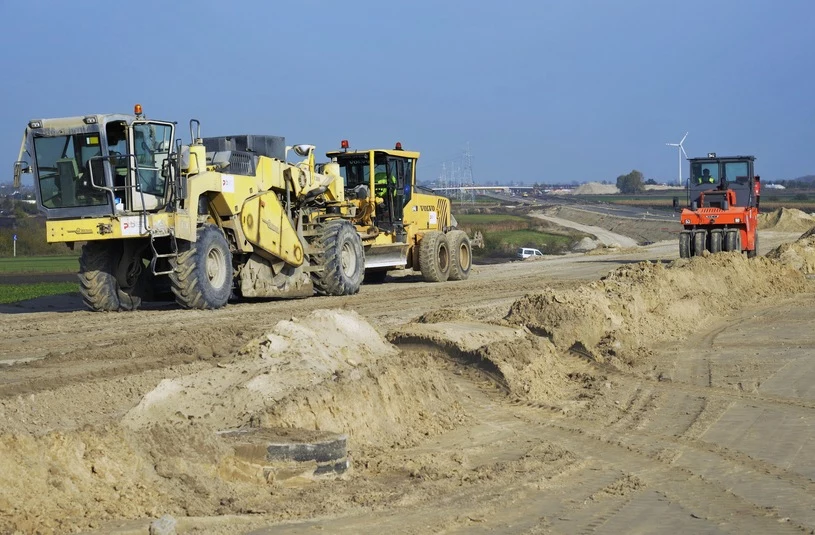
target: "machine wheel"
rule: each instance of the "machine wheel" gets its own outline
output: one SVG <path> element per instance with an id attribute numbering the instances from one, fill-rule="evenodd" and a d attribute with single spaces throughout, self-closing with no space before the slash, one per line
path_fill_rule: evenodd
<path id="1" fill-rule="evenodd" d="M 363 284 L 381 284 L 385 281 L 387 274 L 387 270 L 379 270 L 377 271 L 366 271 L 364 277 Z"/>
<path id="2" fill-rule="evenodd" d="M 349 222 L 342 220 L 335 220 L 326 223 L 316 245 L 323 251 L 316 259 L 318 265 L 322 266 L 323 270 L 312 273 L 312 279 L 316 292 L 321 295 L 331 295 L 336 296 L 357 294 L 365 276 L 364 263 L 364 256 L 362 242 L 354 226 Z"/>
<path id="3" fill-rule="evenodd" d="M 693 256 L 701 256 L 706 249 L 707 235 L 707 231 L 703 230 L 698 230 L 693 232 L 693 245 L 692 252 Z"/>
<path id="4" fill-rule="evenodd" d="M 431 231 L 423 235 L 419 245 L 419 262 L 420 270 L 425 281 L 430 282 L 443 282 L 449 279 L 450 271 L 450 247 L 447 237 L 444 233 L 437 231 Z"/>
<path id="5" fill-rule="evenodd" d="M 747 251 L 747 254 L 748 258 L 754 258 L 757 256 L 758 252 L 759 241 L 758 234 L 757 230 L 754 230 L 754 249 L 752 250 Z"/>
<path id="6" fill-rule="evenodd" d="M 679 237 L 679 254 L 680 258 L 689 258 L 691 255 L 691 233 L 687 231 L 681 231 Z"/>
<path id="7" fill-rule="evenodd" d="M 88 242 L 83 247 L 79 262 L 80 266 L 78 275 L 80 283 L 80 292 L 86 305 L 92 310 L 99 311 L 135 310 L 141 305 L 141 299 L 134 290 L 135 286 L 128 291 L 122 289 L 116 277 L 117 268 L 122 258 L 122 243 L 105 241 L 106 242 Z"/>
<path id="8" fill-rule="evenodd" d="M 470 242 L 466 233 L 461 230 L 454 230 L 447 233 L 447 237 L 450 245 L 451 256 L 449 280 L 465 280 L 468 278 L 472 263 L 472 255 Z"/>
<path id="9" fill-rule="evenodd" d="M 232 258 L 228 243 L 223 233 L 217 226 L 205 225 L 198 229 L 196 243 L 179 244 L 179 257 L 173 261 L 174 271 L 170 274 L 171 288 L 178 304 L 185 308 L 204 309 L 217 309 L 226 305 L 231 294 L 233 274 Z"/>
<path id="10" fill-rule="evenodd" d="M 738 250 L 737 246 L 738 230 L 730 229 L 724 230 L 724 243 L 723 247 L 724 251 L 729 252 L 736 251 Z"/>
<path id="11" fill-rule="evenodd" d="M 723 235 L 721 229 L 715 229 L 710 231 L 710 242 L 709 249 L 712 254 L 718 253 L 722 251 Z"/>

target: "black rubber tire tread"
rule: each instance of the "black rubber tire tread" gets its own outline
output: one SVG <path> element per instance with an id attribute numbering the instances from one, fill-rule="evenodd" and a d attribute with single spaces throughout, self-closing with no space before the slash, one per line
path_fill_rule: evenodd
<path id="1" fill-rule="evenodd" d="M 754 258 L 757 256 L 758 252 L 759 243 L 759 239 L 757 230 L 754 230 L 754 249 L 752 250 L 747 251 L 747 254 L 748 258 Z"/>
<path id="2" fill-rule="evenodd" d="M 710 243 L 709 245 L 709 249 L 712 254 L 722 252 L 723 236 L 721 229 L 715 229 L 710 231 L 709 239 Z"/>
<path id="3" fill-rule="evenodd" d="M 680 258 L 689 258 L 691 255 L 691 233 L 686 231 L 682 231 L 679 236 L 679 254 Z"/>
<path id="4" fill-rule="evenodd" d="M 173 260 L 173 271 L 170 275 L 171 289 L 178 304 L 184 308 L 197 309 L 217 309 L 226 305 L 231 294 L 233 273 L 232 258 L 228 243 L 222 231 L 214 225 L 204 225 L 198 229 L 196 243 L 179 242 L 179 256 Z M 224 261 L 221 267 L 224 271 L 224 281 L 217 287 L 210 281 L 207 272 L 207 260 L 209 255 L 217 249 Z"/>
<path id="5" fill-rule="evenodd" d="M 335 220 L 325 223 L 316 245 L 321 251 L 313 260 L 314 264 L 324 269 L 312 273 L 312 280 L 316 293 L 320 295 L 337 296 L 357 294 L 365 276 L 364 263 L 364 254 L 362 241 L 356 229 L 350 222 L 343 220 Z M 342 262 L 342 252 L 345 247 L 354 255 L 355 263 L 352 271 L 348 273 Z"/>
<path id="6" fill-rule="evenodd" d="M 141 304 L 141 297 L 130 293 L 122 291 L 114 274 L 122 253 L 120 243 L 109 241 L 87 242 L 83 247 L 79 261 L 80 266 L 78 276 L 80 284 L 80 293 L 85 304 L 93 311 L 107 311 L 136 310 Z"/>
<path id="7" fill-rule="evenodd" d="M 383 270 L 378 270 L 374 271 L 366 271 L 364 277 L 363 284 L 381 284 L 385 282 L 387 275 L 387 271 Z"/>
<path id="8" fill-rule="evenodd" d="M 448 279 L 453 281 L 466 280 L 469 276 L 472 265 L 472 251 L 470 242 L 466 232 L 459 230 L 452 230 L 447 233 L 447 237 L 450 245 L 450 271 Z"/>
<path id="9" fill-rule="evenodd" d="M 450 248 L 449 243 L 445 234 L 438 231 L 432 231 L 424 234 L 419 245 L 419 262 L 420 270 L 425 281 L 430 282 L 443 282 L 448 280 L 450 272 Z"/>
<path id="10" fill-rule="evenodd" d="M 110 242 L 88 242 L 83 246 L 79 262 L 79 269 L 80 293 L 86 306 L 95 311 L 117 311 L 121 308 L 118 293 L 118 287 L 114 273 L 116 251 Z"/>
<path id="11" fill-rule="evenodd" d="M 706 248 L 707 236 L 707 231 L 695 231 L 693 235 L 692 256 L 701 256 Z"/>
<path id="12" fill-rule="evenodd" d="M 724 243 L 723 247 L 724 251 L 729 252 L 736 251 L 738 250 L 737 241 L 738 235 L 738 231 L 731 229 L 726 229 L 724 235 Z"/>

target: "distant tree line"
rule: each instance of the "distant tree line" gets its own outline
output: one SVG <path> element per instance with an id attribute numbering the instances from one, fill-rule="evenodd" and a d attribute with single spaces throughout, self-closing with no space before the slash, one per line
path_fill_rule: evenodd
<path id="1" fill-rule="evenodd" d="M 622 194 L 634 194 L 644 192 L 644 178 L 641 172 L 637 170 L 632 170 L 630 173 L 618 176 L 615 184 Z"/>

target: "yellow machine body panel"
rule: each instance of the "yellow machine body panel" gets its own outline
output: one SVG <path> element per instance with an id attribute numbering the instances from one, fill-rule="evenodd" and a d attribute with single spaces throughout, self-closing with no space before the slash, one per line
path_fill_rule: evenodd
<path id="1" fill-rule="evenodd" d="M 91 218 L 60 220 L 46 220 L 46 238 L 48 243 L 59 243 L 127 238 L 141 238 L 149 236 L 150 229 L 161 232 L 165 232 L 169 229 L 175 227 L 175 214 L 169 213 L 150 213 L 143 215 L 136 214 L 114 217 L 110 216 Z"/>
<path id="2" fill-rule="evenodd" d="M 302 265 L 304 257 L 304 252 L 296 231 L 285 213 L 274 192 L 266 192 L 248 199 L 244 204 L 241 213 L 241 225 L 247 240 L 261 250 L 265 251 L 295 267 Z"/>
<path id="3" fill-rule="evenodd" d="M 417 232 L 431 230 L 442 230 L 451 227 L 451 215 L 450 202 L 447 198 L 439 196 L 420 193 L 414 193 L 409 202 L 404 206 L 403 223 L 406 229 L 409 233 L 412 231 Z"/>

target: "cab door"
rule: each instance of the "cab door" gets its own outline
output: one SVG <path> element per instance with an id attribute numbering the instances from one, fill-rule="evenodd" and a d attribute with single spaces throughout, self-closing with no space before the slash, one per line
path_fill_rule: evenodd
<path id="1" fill-rule="evenodd" d="M 409 179 L 407 178 L 406 159 L 394 157 L 390 157 L 388 163 L 389 171 L 396 179 L 393 185 L 394 190 L 392 195 L 393 205 L 391 212 L 393 215 L 392 224 L 402 226 L 404 207 L 409 197 L 406 193 L 406 189 L 409 192 Z"/>
<path id="2" fill-rule="evenodd" d="M 171 178 L 172 167 L 169 163 L 169 157 L 173 147 L 174 131 L 174 124 L 165 122 L 147 121 L 134 121 L 129 130 L 129 151 L 133 156 L 130 166 L 130 184 L 134 185 L 130 192 L 130 204 L 133 210 L 152 210 L 160 208 L 167 202 L 169 191 L 168 184 Z"/>

